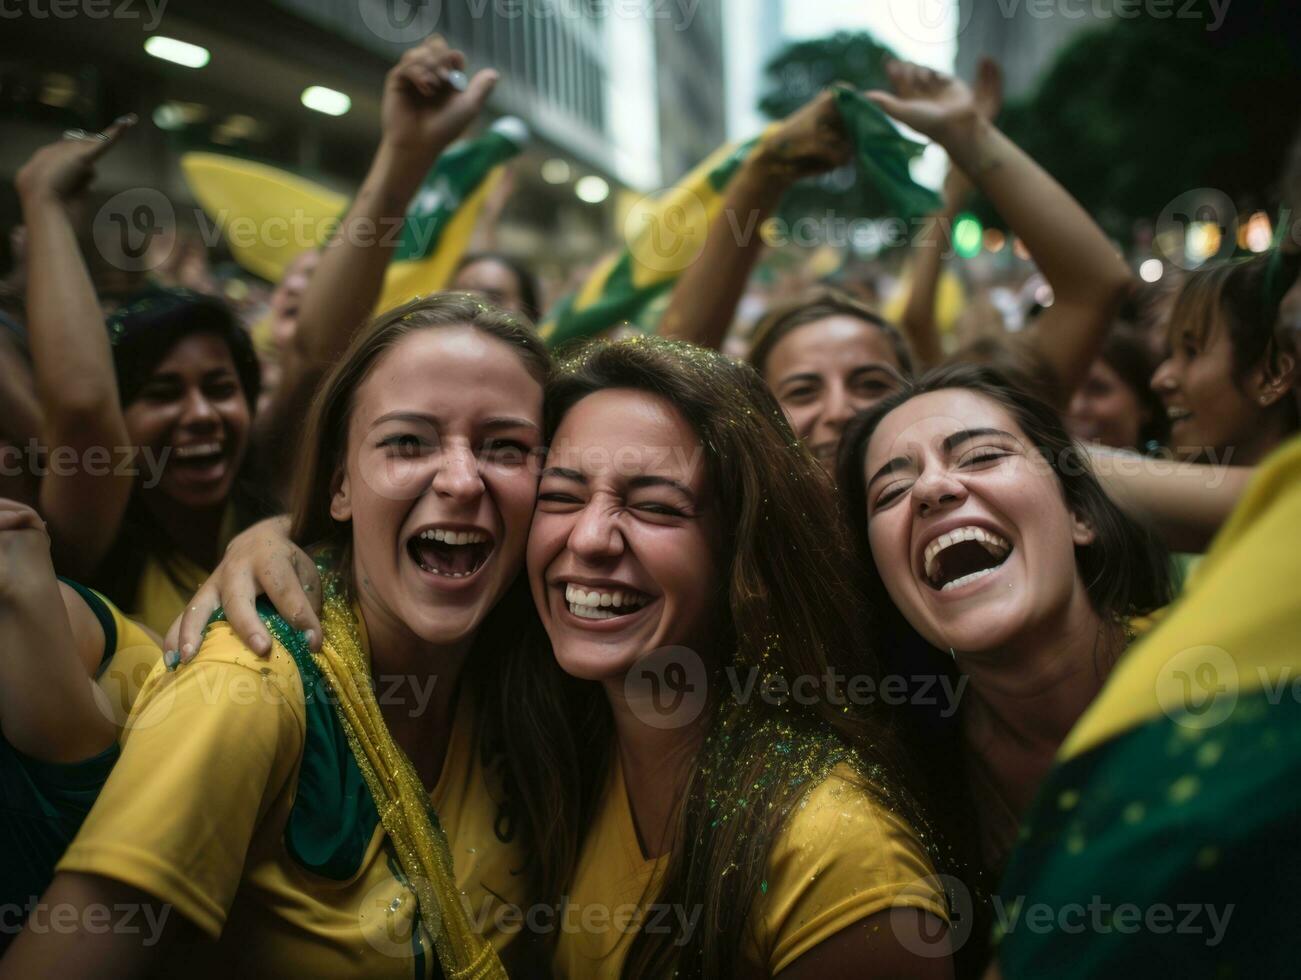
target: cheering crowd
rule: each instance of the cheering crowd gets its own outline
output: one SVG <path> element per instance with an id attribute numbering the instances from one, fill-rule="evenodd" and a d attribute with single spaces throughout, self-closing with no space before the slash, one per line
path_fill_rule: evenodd
<path id="1" fill-rule="evenodd" d="M 789 186 L 852 158 L 845 94 L 830 90 L 767 131 L 731 172 L 700 252 L 675 278 L 653 335 L 618 327 L 576 343 L 550 344 L 534 325 L 549 314 L 527 264 L 492 250 L 457 255 L 448 288 L 382 307 L 392 247 L 355 230 L 401 221 L 426 174 L 477 119 L 497 79 L 434 37 L 408 50 L 385 79 L 380 146 L 332 240 L 294 261 L 271 297 L 274 345 L 261 349 L 232 305 L 209 292 L 143 276 L 124 284 L 93 275 L 78 223 L 77 199 L 136 118 L 35 149 L 15 179 L 23 214 L 23 257 L 4 294 L 0 442 L 7 463 L 0 487 L 0 954 L 0 977 L 271 976 L 621 977 L 1286 976 L 1287 898 L 1301 880 L 1301 720 L 1292 671 L 1301 666 L 1301 455 L 1297 362 L 1301 328 L 1301 140 L 1282 176 L 1275 242 L 1262 255 L 1207 263 L 1158 288 L 1141 284 L 1085 209 L 998 128 L 997 67 L 986 62 L 973 86 L 926 68 L 892 61 L 888 88 L 857 95 L 946 150 L 951 163 L 933 241 L 913 247 L 907 303 L 894 323 L 862 295 L 815 281 L 765 297 L 757 321 L 744 322 L 765 242 L 734 229 L 775 214 Z M 974 189 L 986 198 L 1029 254 L 1052 295 L 1025 331 L 973 330 L 954 350 L 936 326 L 948 226 Z"/>

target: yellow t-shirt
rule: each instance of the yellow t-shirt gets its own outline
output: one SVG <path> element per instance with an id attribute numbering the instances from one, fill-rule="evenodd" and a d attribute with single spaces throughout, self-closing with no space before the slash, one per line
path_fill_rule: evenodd
<path id="1" fill-rule="evenodd" d="M 199 951 L 177 948 L 162 974 L 228 977 L 237 971 L 258 976 L 409 978 L 433 975 L 438 959 L 426 932 L 413 929 L 416 901 L 381 826 L 376 824 L 355 869 L 328 877 L 309 870 L 289 851 L 286 832 L 297 794 L 310 792 L 311 780 L 331 777 L 303 767 L 308 715 L 300 672 L 291 655 L 277 642 L 269 658 L 259 658 L 241 643 L 226 623 L 214 623 L 195 661 L 171 673 L 159 665 L 150 675 L 134 706 L 116 767 L 58 870 L 98 874 L 133 885 L 163 901 L 218 942 Z M 497 928 L 503 906 L 526 905 L 525 856 L 519 844 L 503 844 L 493 832 L 497 806 L 478 756 L 474 705 L 460 698 L 442 774 L 430 797 L 451 845 L 457 881 L 476 927 L 502 949 L 514 932 Z M 313 813 L 328 833 L 334 818 Z"/>
<path id="2" fill-rule="evenodd" d="M 190 560 L 177 556 L 170 559 L 166 565 L 155 556 L 150 556 L 144 563 L 135 595 L 134 606 L 129 615 L 162 636 L 166 635 L 172 623 L 184 610 L 186 605 L 206 579 L 209 573 Z"/>
<path id="3" fill-rule="evenodd" d="M 853 780 L 852 771 L 842 763 L 793 812 L 769 856 L 765 893 L 757 898 L 751 912 L 752 931 L 745 958 L 758 970 L 773 976 L 825 940 L 858 921 L 892 907 L 920 908 L 947 922 L 947 908 L 933 868 L 913 830 L 901 818 L 876 803 Z M 654 895 L 667 858 L 645 859 L 638 840 L 617 755 L 595 818 L 583 845 L 567 907 L 562 913 L 553 965 L 556 978 L 618 978 L 637 928 L 667 921 L 680 911 L 655 905 Z M 681 922 L 688 930 L 699 927 L 684 916 Z"/>
<path id="4" fill-rule="evenodd" d="M 103 622 L 102 614 L 92 605 L 113 645 L 113 653 L 101 667 L 96 679 L 99 687 L 106 697 L 105 703 L 112 712 L 114 722 L 120 727 L 125 726 L 136 698 L 154 667 L 161 661 L 162 652 L 153 638 L 135 621 L 105 599 L 101 606 L 111 617 L 112 625 Z"/>

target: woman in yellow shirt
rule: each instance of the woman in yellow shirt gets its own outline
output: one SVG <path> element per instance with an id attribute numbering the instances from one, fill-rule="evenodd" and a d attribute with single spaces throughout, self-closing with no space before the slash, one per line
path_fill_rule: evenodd
<path id="1" fill-rule="evenodd" d="M 551 643 L 531 636 L 507 683 L 518 692 L 502 715 L 504 744 L 536 755 L 538 765 L 516 767 L 520 799 L 548 823 L 536 858 L 560 887 L 526 924 L 550 943 L 553 973 L 566 977 L 779 975 L 791 978 L 826 974 L 829 964 L 854 976 L 950 976 L 947 899 L 930 852 L 945 854 L 909 788 L 911 768 L 886 719 L 886 703 L 831 486 L 753 370 L 696 347 L 643 339 L 593 347 L 566 363 L 548 393 L 549 448 L 530 536 L 528 564 L 534 600 Z M 219 589 L 258 568 L 278 567 L 280 603 L 304 602 L 272 525 L 261 525 L 238 543 L 216 577 Z"/>
<path id="2" fill-rule="evenodd" d="M 214 625 L 195 660 L 180 670 L 156 668 L 135 704 L 118 763 L 43 901 L 82 910 L 133 902 L 148 910 L 149 933 L 96 932 L 83 923 L 75 943 L 29 925 L 3 963 L 4 975 L 138 973 L 307 972 L 314 976 L 503 977 L 497 953 L 515 933 L 500 925 L 499 907 L 525 907 L 532 893 L 528 814 L 509 805 L 512 757 L 493 733 L 495 711 L 510 701 L 494 690 L 529 604 L 518 575 L 537 488 L 530 461 L 542 437 L 542 393 L 550 357 L 529 327 L 464 295 L 451 294 L 400 306 L 363 331 L 320 391 L 308 426 L 293 528 L 296 541 L 316 545 L 327 589 L 322 643 L 314 655 L 304 635 L 265 610 L 275 644 L 267 660 L 254 655 L 222 622 Z M 200 936 L 220 941 L 201 952 L 190 941 Z"/>
<path id="3" fill-rule="evenodd" d="M 869 562 L 869 593 L 898 637 L 919 636 L 932 647 L 949 653 L 968 690 L 954 718 L 962 751 L 936 754 L 959 758 L 972 797 L 979 850 L 985 868 L 998 873 L 1016 839 L 1020 819 L 1044 777 L 1062 740 L 1100 689 L 1113 665 L 1133 638 L 1138 618 L 1166 605 L 1172 596 L 1165 550 L 1153 534 L 1123 515 L 1093 475 L 1084 450 L 1070 439 L 1055 411 L 988 368 L 956 364 L 934 369 L 849 424 L 842 446 L 838 476 L 856 539 Z"/>

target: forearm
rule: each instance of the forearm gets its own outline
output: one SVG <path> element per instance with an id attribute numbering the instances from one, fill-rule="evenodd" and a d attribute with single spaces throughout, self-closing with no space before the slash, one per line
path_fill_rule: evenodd
<path id="1" fill-rule="evenodd" d="M 946 136 L 945 145 L 954 161 L 994 205 L 1014 233 L 1020 237 L 1054 292 L 1053 305 L 1041 318 L 1036 336 L 1041 354 L 1055 374 L 1058 407 L 1064 407 L 1100 349 L 1115 312 L 1133 284 L 1128 268 L 1096 223 L 1059 184 L 992 124 L 977 115 L 955 125 Z"/>
<path id="2" fill-rule="evenodd" d="M 728 186 L 722 209 L 710 225 L 707 239 L 701 253 L 679 278 L 659 326 L 659 335 L 693 342 L 712 349 L 721 347 L 749 277 L 764 248 L 760 227 L 779 204 L 787 185 L 751 156 Z"/>
<path id="3" fill-rule="evenodd" d="M 111 349 L 104 319 L 64 204 L 51 195 L 34 192 L 22 196 L 22 208 L 28 234 L 29 264 L 27 292 L 28 336 L 39 398 L 48 420 L 53 424 L 70 417 L 91 422 L 104 429 L 123 428 Z"/>
<path id="4" fill-rule="evenodd" d="M 78 648 L 59 586 L 50 567 L 43 570 L 29 570 L 0 597 L 0 726 L 7 741 L 25 755 L 50 763 L 71 763 L 95 756 L 111 744 L 117 735 L 109 716 L 96 705 L 91 680 Z"/>
<path id="5" fill-rule="evenodd" d="M 294 373 L 309 372 L 334 361 L 347 346 L 356 330 L 372 315 L 394 247 L 399 240 L 402 222 L 408 205 L 433 160 L 417 160 L 381 143 L 368 174 L 340 225 L 325 249 L 319 265 L 303 297 L 295 338 Z"/>
<path id="6" fill-rule="evenodd" d="M 915 367 L 920 370 L 940 362 L 943 355 L 935 313 L 936 293 L 944 257 L 950 251 L 952 226 L 957 213 L 956 207 L 947 206 L 930 218 L 929 237 L 912 250 L 912 266 L 911 289 L 902 317 L 901 327 L 911 346 L 916 362 Z"/>
<path id="7" fill-rule="evenodd" d="M 1254 467 L 1184 463 L 1152 458 L 1091 446 L 1088 450 L 1094 470 L 1108 495 L 1129 515 L 1152 525 L 1173 550 L 1199 552 L 1205 549 L 1238 503 L 1254 472 Z"/>

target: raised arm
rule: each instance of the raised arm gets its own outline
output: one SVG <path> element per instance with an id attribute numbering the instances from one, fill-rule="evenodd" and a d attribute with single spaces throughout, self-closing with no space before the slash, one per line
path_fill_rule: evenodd
<path id="1" fill-rule="evenodd" d="M 95 704 L 91 676 L 104 652 L 104 635 L 92 613 L 71 589 L 58 583 L 50 558 L 49 541 L 40 517 L 30 507 L 0 498 L 0 727 L 7 742 L 24 755 L 45 763 L 70 763 L 94 757 L 114 742 L 117 732 L 109 716 Z"/>
<path id="2" fill-rule="evenodd" d="M 942 269 L 942 261 L 950 252 L 953 222 L 961 211 L 972 190 L 971 183 L 960 169 L 951 165 L 943 186 L 941 209 L 933 215 L 928 239 L 911 251 L 911 285 L 907 303 L 902 314 L 900 327 L 911 344 L 918 370 L 937 364 L 944 357 L 935 316 L 936 292 Z M 980 59 L 973 95 L 976 111 L 990 122 L 996 119 L 1002 103 L 1002 76 L 999 64 L 990 57 Z"/>
<path id="3" fill-rule="evenodd" d="M 895 93 L 877 91 L 866 94 L 884 111 L 939 143 L 978 189 L 982 191 L 1024 243 L 1053 290 L 1054 303 L 1039 321 L 1039 352 L 1053 372 L 1055 403 L 1063 411 L 1100 349 L 1114 313 L 1133 285 L 1129 270 L 1101 230 L 1071 195 L 978 111 L 971 91 L 960 80 L 908 62 L 892 62 L 888 68 Z"/>
<path id="4" fill-rule="evenodd" d="M 787 189 L 799 178 L 838 167 L 850 157 L 832 92 L 826 91 L 787 118 L 778 128 L 766 134 L 729 183 L 722 209 L 710 226 L 704 249 L 678 280 L 658 329 L 660 335 L 686 340 L 712 349 L 721 347 L 750 274 L 764 247 L 759 228 L 778 206 Z"/>
<path id="5" fill-rule="evenodd" d="M 481 70 L 460 90 L 449 81 L 466 66 L 463 53 L 450 49 L 440 35 L 435 35 L 405 52 L 386 78 L 382 107 L 382 137 L 369 171 L 340 226 L 327 245 L 318 268 L 303 297 L 284 388 L 287 393 L 303 374 L 312 375 L 330 364 L 345 349 L 356 329 L 372 315 L 409 201 L 442 151 L 461 134 L 479 112 L 499 77 L 494 70 Z"/>
<path id="6" fill-rule="evenodd" d="M 29 344 L 43 417 L 42 442 L 56 463 L 42 478 L 39 494 L 40 508 L 48 523 L 59 568 L 75 576 L 91 573 L 114 540 L 132 490 L 132 477 L 116 474 L 117 467 L 84 466 L 88 452 L 111 454 L 115 448 L 130 445 L 119 401 L 116 377 L 104 318 L 77 242 L 67 208 L 93 178 L 95 163 L 136 120 L 133 116 L 119 119 L 103 133 L 63 140 L 40 149 L 17 174 L 16 184 L 27 229 L 29 263 L 27 293 Z"/>

